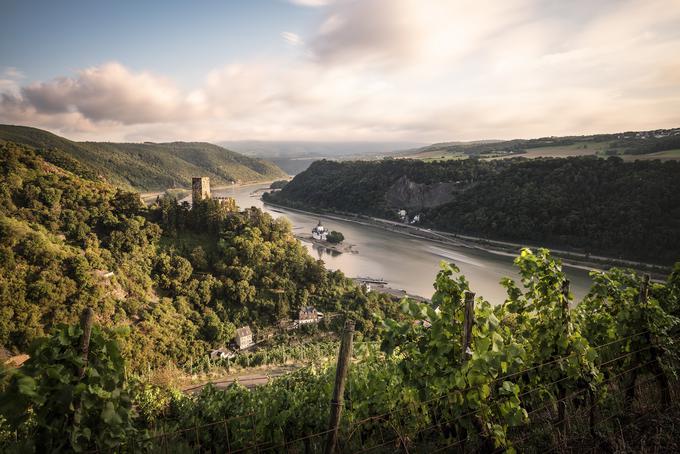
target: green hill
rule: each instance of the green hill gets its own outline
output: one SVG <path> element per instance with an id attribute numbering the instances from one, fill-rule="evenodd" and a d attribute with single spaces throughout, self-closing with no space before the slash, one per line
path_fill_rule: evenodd
<path id="1" fill-rule="evenodd" d="M 193 176 L 201 175 L 210 177 L 214 184 L 223 184 L 239 180 L 246 182 L 262 181 L 286 177 L 285 173 L 273 163 L 245 156 L 213 144 L 202 142 L 142 143 L 75 142 L 39 129 L 20 126 L 0 125 L 0 141 L 19 143 L 36 148 L 45 160 L 89 179 L 100 179 L 121 187 L 142 191 L 163 190 L 172 187 L 189 187 Z"/>

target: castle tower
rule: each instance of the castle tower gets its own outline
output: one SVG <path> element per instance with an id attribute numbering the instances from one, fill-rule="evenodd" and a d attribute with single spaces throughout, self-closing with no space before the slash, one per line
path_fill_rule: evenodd
<path id="1" fill-rule="evenodd" d="M 199 201 L 204 199 L 208 199 L 211 197 L 210 190 L 210 181 L 209 177 L 192 177 L 192 203 L 195 203 Z"/>

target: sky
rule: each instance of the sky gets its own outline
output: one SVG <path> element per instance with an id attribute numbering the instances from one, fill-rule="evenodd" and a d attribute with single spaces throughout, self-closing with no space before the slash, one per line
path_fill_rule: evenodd
<path id="1" fill-rule="evenodd" d="M 356 0 L 140 1 L 66 0 L 60 1 L 0 0 L 0 123 L 40 127 L 72 139 L 124 141 L 223 140 L 406 141 L 419 142 L 524 138 L 680 127 L 680 0 Z"/>

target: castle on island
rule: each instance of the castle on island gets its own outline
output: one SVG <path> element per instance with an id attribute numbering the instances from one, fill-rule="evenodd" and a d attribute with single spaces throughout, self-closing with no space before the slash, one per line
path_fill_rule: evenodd
<path id="1" fill-rule="evenodd" d="M 192 177 L 192 204 L 195 204 L 203 200 L 210 199 L 216 200 L 223 204 L 230 204 L 234 203 L 234 199 L 230 197 L 211 197 L 210 181 L 210 177 Z M 236 182 L 232 181 L 232 185 Z"/>
<path id="2" fill-rule="evenodd" d="M 315 240 L 326 241 L 327 241 L 328 231 L 322 224 L 320 220 L 319 219 L 318 225 L 312 229 L 312 236 Z"/>

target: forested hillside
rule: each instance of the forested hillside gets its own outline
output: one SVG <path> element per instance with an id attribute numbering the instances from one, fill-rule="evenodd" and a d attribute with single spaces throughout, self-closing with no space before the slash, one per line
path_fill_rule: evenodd
<path id="1" fill-rule="evenodd" d="M 270 162 L 245 156 L 210 143 L 196 142 L 148 143 L 74 142 L 39 129 L 20 126 L 0 125 L 0 141 L 7 141 L 26 145 L 34 148 L 47 161 L 89 178 L 96 176 L 102 180 L 120 187 L 142 191 L 159 190 L 176 187 L 190 187 L 191 177 L 199 175 L 210 177 L 214 184 L 226 184 L 232 181 L 262 181 L 285 177 L 286 173 Z"/>
<path id="2" fill-rule="evenodd" d="M 489 161 L 473 160 L 443 161 L 428 163 L 412 160 L 386 160 L 378 162 L 316 162 L 306 171 L 298 175 L 280 192 L 268 195 L 267 200 L 300 208 L 364 214 L 396 220 L 398 209 L 407 209 L 411 215 L 421 213 L 421 224 L 444 231 L 518 242 L 536 243 L 586 252 L 666 264 L 676 261 L 680 251 L 680 162 L 647 161 L 625 162 L 618 158 L 599 159 L 592 157 L 526 160 L 522 159 Z"/>
<path id="3" fill-rule="evenodd" d="M 327 271 L 321 262 L 314 260 L 292 235 L 290 225 L 254 208 L 241 212 L 235 206 L 208 200 L 191 208 L 171 198 L 159 199 L 159 203 L 146 209 L 137 194 L 117 189 L 103 182 L 87 180 L 44 160 L 37 151 L 27 146 L 5 143 L 0 146 L 0 346 L 12 352 L 25 352 L 34 340 L 49 333 L 60 323 L 74 323 L 85 306 L 94 308 L 100 324 L 120 331 L 123 353 L 133 369 L 171 364 L 182 364 L 204 358 L 209 348 L 223 346 L 233 337 L 235 327 L 248 323 L 256 332 L 275 325 L 279 320 L 293 317 L 302 306 L 313 305 L 324 311 L 352 314 L 365 334 L 375 333 L 373 314 L 394 311 L 394 302 L 376 293 L 367 294 L 340 273 Z"/>

